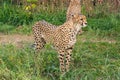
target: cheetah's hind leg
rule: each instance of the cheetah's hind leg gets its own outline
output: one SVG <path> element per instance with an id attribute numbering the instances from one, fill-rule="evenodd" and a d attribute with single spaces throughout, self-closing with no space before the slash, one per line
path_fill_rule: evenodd
<path id="1" fill-rule="evenodd" d="M 43 60 L 42 56 L 38 56 L 40 55 L 38 54 L 41 49 L 43 48 L 46 43 L 44 39 L 41 34 L 40 25 L 36 24 L 35 23 L 35 27 L 34 25 L 32 29 L 33 30 L 34 42 L 35 42 L 33 46 L 35 50 L 34 53 L 34 61 L 35 67 L 34 71 L 36 72 L 34 72 L 38 77 L 39 75 L 40 72 L 41 74 L 42 69 L 41 65 L 43 61 Z"/>
<path id="2" fill-rule="evenodd" d="M 36 38 L 35 42 L 35 46 L 33 47 L 35 47 L 35 51 L 38 53 L 44 46 L 46 43 L 44 39 L 45 38 L 40 37 L 42 38 Z"/>
<path id="3" fill-rule="evenodd" d="M 43 54 L 40 54 L 40 57 L 39 54 L 40 50 L 43 48 L 46 43 L 45 41 L 42 37 L 40 38 L 41 37 L 37 38 L 36 37 L 34 46 L 35 48 L 34 60 L 35 64 L 35 73 L 38 77 L 39 75 L 42 71 L 42 67 L 41 67 L 43 60 L 42 56 L 41 55 Z"/>

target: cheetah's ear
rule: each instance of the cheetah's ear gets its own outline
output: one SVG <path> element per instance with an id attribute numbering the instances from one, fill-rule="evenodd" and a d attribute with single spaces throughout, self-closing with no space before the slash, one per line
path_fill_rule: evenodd
<path id="1" fill-rule="evenodd" d="M 77 14 L 71 14 L 72 18 L 72 19 L 77 17 Z"/>

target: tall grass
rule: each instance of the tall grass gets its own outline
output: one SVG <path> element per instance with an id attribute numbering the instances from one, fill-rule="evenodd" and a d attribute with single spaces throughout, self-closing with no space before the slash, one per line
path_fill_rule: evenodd
<path id="1" fill-rule="evenodd" d="M 37 66 L 38 68 L 35 67 L 34 57 L 34 50 L 29 47 L 29 45 L 24 46 L 24 48 L 18 48 L 12 45 L 0 45 L 0 79 L 5 80 L 100 80 L 119 80 L 120 78 L 120 59 L 119 61 L 120 55 L 120 44 L 118 43 L 108 44 L 110 43 L 104 42 L 89 42 L 91 41 L 84 42 L 78 41 L 74 48 L 72 58 L 72 62 L 70 71 L 65 74 L 66 75 L 61 76 L 59 70 L 59 63 L 57 55 L 57 52 L 56 52 L 49 47 L 48 46 L 39 53 L 37 59 L 36 57 L 37 62 L 35 63 L 39 64 Z"/>
<path id="2" fill-rule="evenodd" d="M 65 20 L 65 10 L 59 11 L 58 10 L 60 9 L 55 8 L 54 12 L 50 7 L 49 9 L 49 7 L 44 10 L 42 6 L 38 7 L 35 8 L 38 8 L 38 11 L 34 11 L 34 10 L 32 11 L 26 10 L 28 6 L 23 6 L 13 5 L 5 3 L 4 4 L 3 3 L 1 7 L 0 5 L 0 23 L 8 24 L 17 26 L 20 25 L 26 24 L 30 24 L 34 22 L 39 20 L 44 19 L 47 21 L 54 23 L 56 23 L 53 21 L 57 21 L 58 24 L 60 24 L 64 22 Z"/>
<path id="3" fill-rule="evenodd" d="M 120 29 L 120 25 L 119 27 L 120 23 L 119 21 L 120 19 L 116 19 L 118 18 L 114 15 L 109 15 L 109 17 L 101 18 L 95 19 L 91 19 L 89 20 L 90 26 L 92 29 L 97 30 L 104 31 L 105 32 L 109 32 L 114 31 L 118 33 L 119 32 L 115 31 Z"/>

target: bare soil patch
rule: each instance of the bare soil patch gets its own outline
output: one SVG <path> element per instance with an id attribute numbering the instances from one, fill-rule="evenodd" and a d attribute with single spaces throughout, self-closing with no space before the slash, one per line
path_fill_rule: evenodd
<path id="1" fill-rule="evenodd" d="M 33 41 L 33 36 L 31 35 L 22 35 L 18 34 L 8 35 L 0 34 L 0 45 L 12 44 L 18 46 L 18 47 L 22 47 L 25 43 L 33 43 L 34 39 Z"/>
<path id="2" fill-rule="evenodd" d="M 0 45 L 12 44 L 18 46 L 18 47 L 22 47 L 24 44 L 29 43 L 33 43 L 34 42 L 33 35 L 22 35 L 18 34 L 6 35 L 0 33 Z M 103 40 L 96 39 L 92 40 L 89 41 L 91 42 L 105 42 L 112 43 L 116 43 L 116 41 L 115 40 L 111 40 L 105 39 L 107 40 L 103 39 Z M 83 38 L 81 39 L 79 40 L 83 42 L 84 42 L 88 41 L 87 40 Z"/>

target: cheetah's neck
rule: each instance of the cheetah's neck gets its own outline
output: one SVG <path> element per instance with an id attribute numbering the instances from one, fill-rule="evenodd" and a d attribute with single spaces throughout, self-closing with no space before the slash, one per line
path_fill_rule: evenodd
<path id="1" fill-rule="evenodd" d="M 80 24 L 76 24 L 74 25 L 76 33 L 78 33 L 82 27 Z"/>

